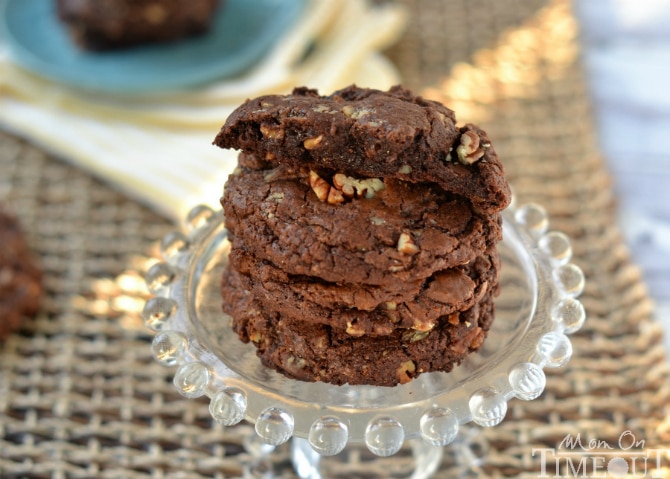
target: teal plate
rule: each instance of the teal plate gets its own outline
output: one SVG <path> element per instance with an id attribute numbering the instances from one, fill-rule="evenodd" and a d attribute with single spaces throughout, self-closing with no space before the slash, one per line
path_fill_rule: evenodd
<path id="1" fill-rule="evenodd" d="M 169 44 L 145 46 L 126 50 L 96 53 L 82 51 L 72 41 L 64 25 L 58 20 L 54 0 L 0 0 L 0 29 L 14 61 L 26 69 L 44 77 L 78 87 L 104 92 L 127 93 L 183 89 L 239 74 L 257 62 L 297 20 L 305 7 L 305 0 L 225 0 L 215 15 L 209 33 L 202 36 Z"/>

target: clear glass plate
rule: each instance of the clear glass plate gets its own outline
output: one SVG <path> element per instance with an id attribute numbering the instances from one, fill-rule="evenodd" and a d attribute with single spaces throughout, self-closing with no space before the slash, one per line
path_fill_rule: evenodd
<path id="1" fill-rule="evenodd" d="M 515 397 L 529 401 L 539 396 L 545 387 L 544 367 L 562 367 L 570 358 L 573 349 L 567 336 L 580 328 L 585 318 L 583 307 L 576 298 L 584 288 L 584 278 L 580 269 L 569 262 L 571 257 L 570 241 L 560 232 L 547 232 L 549 219 L 541 206 L 529 204 L 504 211 L 504 238 L 499 247 L 502 261 L 501 294 L 496 301 L 496 317 L 487 339 L 479 352 L 472 354 L 450 373 L 426 373 L 406 384 L 393 387 L 334 385 L 293 380 L 261 365 L 253 345 L 242 343 L 231 329 L 231 319 L 221 311 L 221 274 L 227 263 L 230 244 L 222 224 L 222 213 L 198 205 L 188 216 L 186 232 L 172 232 L 164 238 L 162 248 L 165 262 L 155 264 L 147 274 L 147 285 L 156 296 L 147 303 L 143 315 L 147 325 L 158 332 L 152 345 L 154 357 L 163 364 L 178 367 L 174 380 L 178 391 L 189 398 L 206 395 L 211 398 L 210 410 L 214 418 L 228 426 L 246 419 L 256 424 L 256 431 L 267 444 L 278 445 L 295 436 L 307 439 L 316 452 L 325 455 L 337 454 L 348 443 L 364 443 L 375 455 L 386 456 L 395 453 L 406 439 L 421 438 L 434 445 L 446 445 L 454 439 L 460 425 L 472 421 L 484 427 L 497 425 L 506 415 L 508 400 Z"/>

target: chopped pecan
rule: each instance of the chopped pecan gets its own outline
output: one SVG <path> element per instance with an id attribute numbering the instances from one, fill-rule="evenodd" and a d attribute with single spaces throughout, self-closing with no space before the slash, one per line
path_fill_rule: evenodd
<path id="1" fill-rule="evenodd" d="M 410 381 L 412 378 L 410 375 L 416 371 L 416 366 L 414 362 L 409 360 L 402 363 L 398 368 L 396 372 L 396 375 L 400 383 L 400 384 L 404 384 Z"/>
<path id="2" fill-rule="evenodd" d="M 412 256 L 420 252 L 420 248 L 416 245 L 411 235 L 403 232 L 400 236 L 397 245 L 397 249 L 400 253 Z"/>
<path id="3" fill-rule="evenodd" d="M 330 204 L 336 204 L 341 203 L 345 201 L 345 199 L 342 192 L 339 190 L 335 188 L 331 187 L 328 193 L 327 202 Z"/>
<path id="4" fill-rule="evenodd" d="M 318 199 L 322 201 L 327 201 L 331 187 L 328 183 L 324 180 L 314 171 L 310 170 L 309 175 L 309 182 L 310 186 L 316 195 Z"/>
<path id="5" fill-rule="evenodd" d="M 479 327 L 478 327 L 473 331 L 476 331 L 475 335 L 471 342 L 469 347 L 474 350 L 479 349 L 483 343 L 486 335 L 485 331 L 483 330 Z"/>
<path id="6" fill-rule="evenodd" d="M 333 175 L 333 183 L 336 188 L 342 191 L 345 197 L 351 198 L 360 197 L 373 198 L 376 193 L 385 189 L 385 185 L 381 179 L 375 178 L 371 178 L 359 180 L 340 173 Z"/>
<path id="7" fill-rule="evenodd" d="M 470 165 L 481 159 L 484 155 L 484 149 L 480 148 L 480 137 L 473 131 L 466 131 L 461 135 L 460 144 L 456 149 L 457 155 L 460 162 L 466 165 Z"/>
<path id="8" fill-rule="evenodd" d="M 315 172 L 310 169 L 309 176 L 309 185 L 321 201 L 326 201 L 331 204 L 336 204 L 344 202 L 346 198 L 352 198 L 363 197 L 370 198 L 374 197 L 375 192 L 383 190 L 385 186 L 381 180 L 376 178 L 357 180 L 342 174 L 334 174 L 332 186 Z"/>
<path id="9" fill-rule="evenodd" d="M 354 324 L 350 321 L 348 321 L 346 330 L 347 334 L 352 335 L 350 336 L 358 337 L 362 336 L 365 334 L 365 330 L 360 326 L 356 324 Z"/>

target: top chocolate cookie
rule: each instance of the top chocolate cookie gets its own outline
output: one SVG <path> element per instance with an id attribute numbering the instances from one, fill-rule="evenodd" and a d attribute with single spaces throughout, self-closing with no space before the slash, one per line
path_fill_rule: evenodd
<path id="1" fill-rule="evenodd" d="M 510 192 L 501 164 L 485 132 L 472 125 L 457 128 L 454 112 L 439 103 L 414 96 L 407 90 L 396 85 L 387 92 L 357 87 L 353 85 L 328 96 L 320 96 L 317 91 L 302 87 L 285 96 L 271 95 L 248 100 L 231 114 L 214 141 L 217 146 L 242 150 L 264 160 L 271 167 L 281 164 L 296 168 L 308 168 L 326 176 L 340 174 L 360 178 L 395 178 L 414 183 L 432 182 L 449 192 L 468 198 L 476 210 L 486 213 L 498 212 L 510 203 Z"/>

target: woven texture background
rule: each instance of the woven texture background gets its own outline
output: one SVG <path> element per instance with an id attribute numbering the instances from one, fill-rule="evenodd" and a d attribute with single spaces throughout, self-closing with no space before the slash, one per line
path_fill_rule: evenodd
<path id="1" fill-rule="evenodd" d="M 596 146 L 579 58 L 574 21 L 566 3 L 535 0 L 406 0 L 410 23 L 403 39 L 388 55 L 395 61 L 409 86 L 454 107 L 460 120 L 475 120 L 487 129 L 505 163 L 519 202 L 536 201 L 548 209 L 552 227 L 573 237 L 574 260 L 587 274 L 587 286 L 582 298 L 589 318 L 584 329 L 573 337 L 575 355 L 567 368 L 549 372 L 546 392 L 535 402 L 511 401 L 507 418 L 500 426 L 477 433 L 478 451 L 486 457 L 480 472 L 485 476 L 538 475 L 540 458 L 532 456 L 532 448 L 554 448 L 568 434 L 616 442 L 623 431 L 630 430 L 650 448 L 670 448 L 670 370 L 662 347 L 660 326 L 651 320 L 652 307 L 637 267 L 633 266 L 614 223 L 611 184 Z M 46 294 L 39 315 L 0 345 L 0 478 L 217 478 L 241 476 L 250 458 L 243 445 L 253 428 L 247 424 L 227 429 L 211 422 L 206 400 L 187 400 L 176 394 L 171 382 L 173 372 L 154 363 L 148 350 L 151 337 L 138 320 L 145 294 L 140 275 L 156 242 L 175 225 L 118 193 L 101 182 L 9 134 L 0 134 L 0 203 L 19 216 L 45 271 Z M 280 477 L 293 477 L 285 447 L 278 450 L 276 467 Z M 435 477 L 449 477 L 447 462 Z"/>

